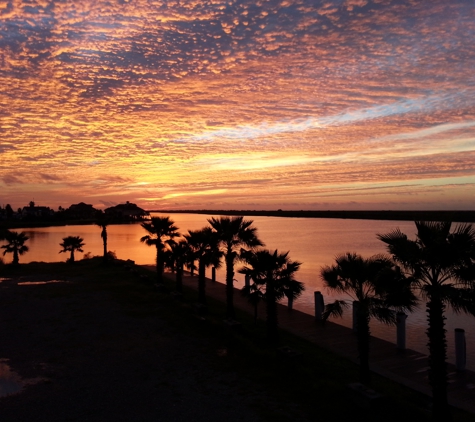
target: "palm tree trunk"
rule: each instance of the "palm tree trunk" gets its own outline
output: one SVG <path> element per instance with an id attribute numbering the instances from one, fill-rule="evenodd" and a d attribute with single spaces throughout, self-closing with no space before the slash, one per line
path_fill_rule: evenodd
<path id="1" fill-rule="evenodd" d="M 449 412 L 447 394 L 447 388 L 448 384 L 447 375 L 447 357 L 446 352 L 447 346 L 445 324 L 445 315 L 444 317 L 445 306 L 438 295 L 431 294 L 427 303 L 428 323 L 427 336 L 428 334 L 429 360 L 429 381 L 432 389 L 433 403 L 433 419 L 446 421 L 449 417 Z"/>
<path id="2" fill-rule="evenodd" d="M 183 264 L 179 264 L 178 266 L 177 264 L 176 275 L 176 290 L 181 293 L 183 289 L 182 290 L 183 282 Z"/>
<path id="3" fill-rule="evenodd" d="M 107 233 L 106 228 L 103 228 L 102 232 L 103 244 L 103 259 L 104 263 L 107 263 L 108 258 L 107 251 Z"/>
<path id="4" fill-rule="evenodd" d="M 74 253 L 74 249 L 71 250 L 70 259 L 70 263 L 74 263 L 75 261 Z"/>
<path id="5" fill-rule="evenodd" d="M 229 319 L 235 319 L 235 314 L 233 302 L 234 287 L 233 283 L 234 279 L 234 260 L 232 254 L 232 252 L 228 252 L 226 256 L 226 317 Z"/>
<path id="6" fill-rule="evenodd" d="M 266 305 L 267 315 L 266 317 L 267 333 L 269 341 L 274 344 L 278 342 L 278 331 L 277 308 L 277 304 L 275 294 L 275 289 L 273 280 L 271 275 L 266 282 Z"/>
<path id="7" fill-rule="evenodd" d="M 18 265 L 19 263 L 19 258 L 18 249 L 16 248 L 14 249 L 13 250 L 13 265 Z"/>
<path id="8" fill-rule="evenodd" d="M 198 282 L 198 284 L 199 302 L 204 305 L 206 305 L 206 288 L 205 267 L 206 269 L 204 262 L 203 263 L 201 258 L 199 261 Z"/>
<path id="9" fill-rule="evenodd" d="M 362 307 L 360 302 L 360 305 L 357 316 L 357 344 L 359 357 L 360 377 L 360 382 L 364 384 L 370 384 L 371 380 L 371 375 L 369 365 L 369 344 L 370 340 L 369 317 L 365 311 Z"/>
<path id="10" fill-rule="evenodd" d="M 161 258 L 161 254 L 159 249 L 159 245 L 157 245 L 156 258 L 156 265 L 157 279 L 157 283 L 159 284 L 163 284 L 163 263 Z"/>

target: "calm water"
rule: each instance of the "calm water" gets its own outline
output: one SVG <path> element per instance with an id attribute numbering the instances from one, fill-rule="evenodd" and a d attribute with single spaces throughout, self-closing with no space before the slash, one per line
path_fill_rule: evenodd
<path id="1" fill-rule="evenodd" d="M 260 238 L 270 250 L 289 251 L 290 259 L 303 262 L 296 279 L 305 283 L 306 289 L 302 297 L 297 300 L 294 308 L 314 314 L 313 292 L 319 290 L 323 292 L 326 301 L 332 301 L 337 297 L 324 290 L 319 276 L 320 268 L 324 265 L 332 265 L 336 255 L 347 252 L 356 252 L 366 257 L 379 253 L 385 253 L 385 245 L 376 238 L 376 233 L 386 233 L 398 227 L 411 238 L 415 233 L 414 222 L 367 220 L 320 219 L 268 217 L 252 217 Z M 65 226 L 58 227 L 23 229 L 31 239 L 27 243 L 31 250 L 20 258 L 20 262 L 42 261 L 49 262 L 66 260 L 70 254 L 59 253 L 62 238 L 68 236 L 81 236 L 85 243 L 84 252 L 98 255 L 102 255 L 102 240 L 100 236 L 100 228 L 96 226 Z M 156 248 L 140 243 L 139 239 L 146 233 L 139 223 L 130 225 L 112 225 L 108 227 L 108 249 L 115 252 L 119 259 L 132 259 L 138 264 L 154 264 Z M 453 336 L 455 328 L 465 328 L 467 343 L 467 367 L 475 371 L 475 319 L 470 316 L 455 315 L 449 312 L 447 321 L 449 361 L 455 362 Z M 410 315 L 407 320 L 407 347 L 421 352 L 426 353 L 426 320 L 424 308 Z M 171 217 L 182 232 L 199 229 L 206 225 L 208 216 L 196 214 L 172 214 Z M 382 325 L 378 323 L 372 323 L 372 335 L 394 342 L 396 337 L 395 328 Z M 351 325 L 350 312 L 346 311 L 345 318 L 333 320 L 347 326 Z M 224 267 L 217 271 L 217 280 L 224 282 L 225 276 Z M 243 286 L 243 277 L 236 273 L 236 287 Z M 81 258 L 83 254 L 78 253 L 77 258 Z M 337 298 L 347 299 L 344 295 Z"/>

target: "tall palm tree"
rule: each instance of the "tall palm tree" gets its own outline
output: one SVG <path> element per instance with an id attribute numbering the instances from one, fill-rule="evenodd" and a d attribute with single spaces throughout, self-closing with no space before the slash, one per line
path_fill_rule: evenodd
<path id="1" fill-rule="evenodd" d="M 239 259 L 242 248 L 248 248 L 253 251 L 256 247 L 263 246 L 263 244 L 257 235 L 257 228 L 252 226 L 253 220 L 246 220 L 241 216 L 229 217 L 211 218 L 207 221 L 213 229 L 218 235 L 221 249 L 225 255 L 226 273 L 226 316 L 230 319 L 234 319 L 235 315 L 233 299 L 234 288 L 233 284 L 234 280 L 234 264 Z"/>
<path id="2" fill-rule="evenodd" d="M 411 309 L 416 300 L 404 278 L 399 275 L 390 259 L 381 255 L 376 255 L 369 258 L 364 258 L 354 253 L 347 253 L 336 257 L 334 265 L 321 267 L 321 277 L 326 288 L 340 294 L 345 294 L 357 302 L 356 311 L 356 329 L 361 383 L 370 383 L 369 354 L 370 333 L 369 322 L 372 317 L 386 324 L 396 324 L 396 313 L 390 307 L 397 308 L 397 310 Z M 343 300 L 336 300 L 335 302 L 327 305 L 323 314 L 324 321 L 330 316 L 342 316 L 344 308 L 348 307 L 348 303 Z"/>
<path id="3" fill-rule="evenodd" d="M 28 246 L 23 244 L 29 239 L 25 232 L 21 232 L 11 231 L 6 230 L 3 234 L 4 239 L 9 243 L 0 247 L 3 249 L 5 249 L 3 255 L 5 255 L 8 253 L 13 253 L 12 265 L 19 265 L 19 255 L 22 255 L 29 250 Z"/>
<path id="4" fill-rule="evenodd" d="M 139 240 L 149 246 L 155 245 L 156 250 L 157 283 L 162 284 L 163 283 L 164 259 L 163 252 L 170 249 L 170 245 L 176 242 L 174 239 L 180 236 L 178 229 L 175 225 L 174 221 L 170 219 L 167 215 L 166 217 L 152 217 L 150 222 L 145 222 L 140 225 L 149 233 Z"/>
<path id="5" fill-rule="evenodd" d="M 449 305 L 456 312 L 463 312 L 475 315 L 475 231 L 470 224 L 457 225 L 451 233 L 452 222 L 432 222 L 416 221 L 417 234 L 415 240 L 408 239 L 398 228 L 386 234 L 379 234 L 378 238 L 386 244 L 389 252 L 418 292 L 426 302 L 428 326 L 427 330 L 429 353 L 429 381 L 432 389 L 433 401 L 433 417 L 442 419 L 448 417 L 447 384 L 447 347 L 444 312 Z"/>
<path id="6" fill-rule="evenodd" d="M 69 236 L 64 238 L 63 237 L 63 242 L 59 244 L 63 249 L 58 253 L 69 252 L 70 252 L 70 257 L 68 261 L 70 263 L 74 263 L 75 261 L 75 254 L 74 256 L 75 251 L 82 252 L 84 252 L 82 248 L 85 244 L 83 242 L 84 239 L 79 236 Z"/>
<path id="7" fill-rule="evenodd" d="M 304 288 L 303 283 L 296 281 L 293 277 L 300 267 L 301 263 L 296 261 L 291 261 L 288 256 L 289 252 L 283 253 L 279 253 L 276 249 L 273 253 L 268 250 L 259 250 L 254 252 L 248 252 L 244 255 L 247 265 L 240 269 L 238 273 L 249 275 L 252 281 L 256 285 L 254 290 L 264 288 L 263 298 L 266 303 L 266 317 L 267 335 L 270 342 L 274 343 L 278 341 L 278 327 L 277 302 L 287 294 L 296 299 L 303 292 Z"/>
<path id="8" fill-rule="evenodd" d="M 201 304 L 206 305 L 206 279 L 205 275 L 206 267 L 212 265 L 215 267 L 219 267 L 222 253 L 219 249 L 219 239 L 216 232 L 214 232 L 210 227 L 206 227 L 199 230 L 193 231 L 191 230 L 184 236 L 189 245 L 193 259 L 198 260 L 198 283 L 199 301 Z"/>
<path id="9" fill-rule="evenodd" d="M 100 211 L 98 211 L 95 222 L 95 224 L 101 228 L 101 237 L 103 241 L 103 262 L 107 264 L 108 258 L 107 242 L 108 238 L 107 227 L 110 223 L 110 221 L 108 217 L 104 212 Z"/>

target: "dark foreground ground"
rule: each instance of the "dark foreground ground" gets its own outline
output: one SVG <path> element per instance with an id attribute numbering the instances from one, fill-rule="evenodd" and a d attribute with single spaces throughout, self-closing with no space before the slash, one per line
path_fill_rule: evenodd
<path id="1" fill-rule="evenodd" d="M 221 362 L 227 358 L 216 339 L 203 337 L 198 334 L 200 320 L 189 318 L 189 329 L 183 332 L 159 316 L 161 304 L 153 299 L 140 304 L 124 302 L 123 292 L 113 292 L 93 286 L 79 276 L 70 278 L 73 283 L 24 286 L 18 286 L 15 280 L 0 283 L 0 358 L 10 358 L 10 365 L 25 378 L 42 378 L 39 382 L 28 386 L 19 394 L 0 399 L 0 418 L 2 422 L 15 421 L 260 421 L 259 410 L 265 404 L 280 409 L 281 405 L 278 400 L 234 371 L 220 370 Z M 39 277 L 26 276 L 27 280 L 56 278 L 43 275 Z M 150 298 L 156 299 L 156 293 L 151 292 Z M 292 409 L 281 409 L 284 414 L 288 412 Z M 295 420 L 301 419 L 297 412 Z"/>
<path id="2" fill-rule="evenodd" d="M 321 421 L 360 420 L 372 421 L 427 420 L 429 413 L 426 400 L 414 393 L 377 379 L 376 384 L 386 397 L 380 406 L 365 409 L 354 403 L 346 384 L 357 380 L 357 370 L 353 364 L 297 340 L 290 344 L 304 353 L 296 359 L 281 357 L 273 347 L 266 346 L 260 326 L 254 327 L 251 319 L 245 321 L 243 332 L 239 334 L 222 324 L 222 304 L 208 303 L 208 317 L 202 318 L 195 314 L 193 292 L 186 292 L 184 301 L 173 300 L 169 292 L 158 291 L 140 272 L 144 269 L 127 270 L 121 265 L 103 267 L 98 261 L 87 260 L 73 266 L 66 264 L 30 264 L 15 270 L 0 266 L 0 327 L 0 358 L 8 358 L 10 366 L 24 378 L 35 380 L 18 394 L 0 398 L 0 422 L 69 421 L 277 421 Z M 33 285 L 17 285 L 23 281 L 45 281 L 58 279 L 68 282 Z M 293 342 L 292 337 L 283 333 L 283 342 Z M 462 415 L 461 420 L 471 420 Z"/>

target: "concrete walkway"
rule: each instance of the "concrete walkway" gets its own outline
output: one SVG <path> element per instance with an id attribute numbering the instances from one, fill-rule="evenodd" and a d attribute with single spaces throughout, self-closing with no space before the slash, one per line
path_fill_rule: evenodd
<path id="1" fill-rule="evenodd" d="M 376 373 L 431 397 L 428 377 L 428 359 L 427 355 L 408 349 L 404 351 L 397 350 L 396 345 L 387 341 L 371 337 L 370 352 L 370 366 L 372 371 Z M 328 321 L 323 325 L 315 320 L 315 317 L 297 310 L 289 310 L 287 306 L 278 304 L 278 318 L 280 328 L 306 339 L 329 351 L 333 352 L 354 362 L 357 362 L 357 351 L 356 336 L 351 329 Z M 475 373 L 471 371 L 458 372 L 453 364 L 448 364 L 449 380 L 449 403 L 453 406 L 475 414 Z M 207 279 L 206 288 L 207 296 L 223 302 L 226 301 L 224 284 Z M 253 308 L 239 290 L 235 288 L 234 299 L 234 306 L 253 315 Z M 198 286 L 197 277 L 185 272 L 183 279 L 183 285 L 197 290 Z M 259 319 L 265 319 L 264 306 L 260 305 L 259 310 Z M 147 266 L 148 269 L 155 270 L 154 266 Z M 173 274 L 166 274 L 167 277 L 173 278 Z"/>

